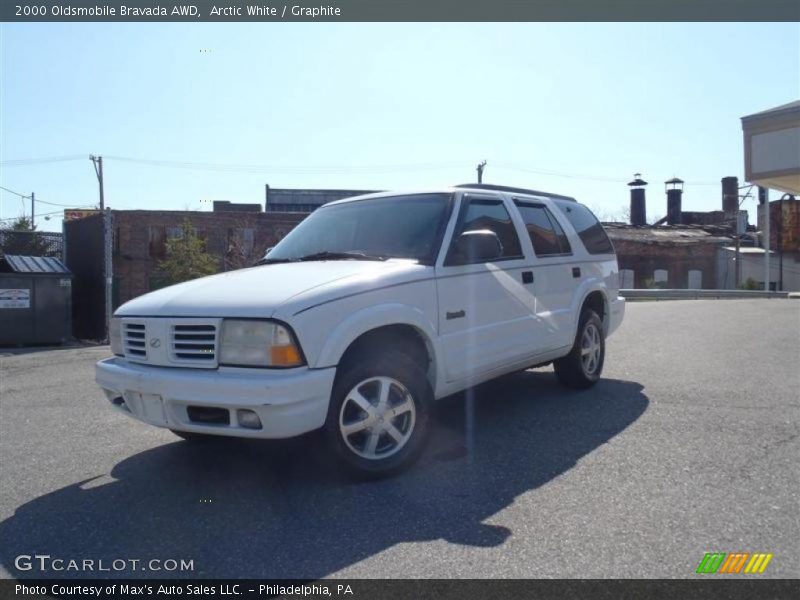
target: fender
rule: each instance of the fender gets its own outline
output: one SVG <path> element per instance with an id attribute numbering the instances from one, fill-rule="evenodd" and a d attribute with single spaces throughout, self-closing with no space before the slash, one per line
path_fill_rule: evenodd
<path id="1" fill-rule="evenodd" d="M 417 329 L 423 336 L 432 354 L 436 376 L 436 381 L 442 381 L 442 376 L 440 372 L 442 361 L 438 360 L 440 350 L 436 328 L 419 308 L 399 303 L 385 303 L 362 309 L 350 315 L 331 332 L 317 358 L 314 368 L 324 368 L 338 365 L 339 361 L 346 350 L 358 337 L 371 330 L 390 325 L 408 325 Z"/>
<path id="2" fill-rule="evenodd" d="M 608 328 L 609 312 L 610 308 L 608 296 L 608 289 L 603 279 L 599 277 L 590 277 L 583 281 L 577 289 L 573 298 L 573 303 L 571 310 L 573 315 L 572 334 L 570 339 L 574 339 L 577 332 L 580 316 L 580 308 L 591 293 L 598 291 L 602 293 L 604 299 L 605 311 L 604 326 Z"/>

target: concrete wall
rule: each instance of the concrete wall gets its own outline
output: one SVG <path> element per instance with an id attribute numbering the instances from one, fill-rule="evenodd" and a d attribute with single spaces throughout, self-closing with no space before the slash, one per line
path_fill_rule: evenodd
<path id="1" fill-rule="evenodd" d="M 740 284 L 744 284 L 749 277 L 758 284 L 759 289 L 763 289 L 765 270 L 763 253 L 745 253 L 740 254 L 741 267 Z M 725 248 L 719 248 L 717 271 L 718 275 L 717 284 L 718 289 L 735 289 L 735 251 Z M 800 254 L 784 253 L 782 266 L 783 278 L 783 286 L 781 291 L 800 291 Z M 781 274 L 781 263 L 779 253 L 773 252 L 770 257 L 770 284 L 777 292 L 780 288 Z"/>

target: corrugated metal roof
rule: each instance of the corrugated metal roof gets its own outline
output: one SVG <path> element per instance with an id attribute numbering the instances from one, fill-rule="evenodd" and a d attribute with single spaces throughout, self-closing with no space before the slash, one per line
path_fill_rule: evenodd
<path id="1" fill-rule="evenodd" d="M 49 257 L 10 255 L 6 255 L 3 257 L 13 271 L 19 273 L 59 273 L 70 274 L 69 270 L 58 258 Z"/>

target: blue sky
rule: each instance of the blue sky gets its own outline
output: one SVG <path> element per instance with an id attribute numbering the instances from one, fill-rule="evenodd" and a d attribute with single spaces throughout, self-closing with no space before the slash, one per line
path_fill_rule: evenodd
<path id="1" fill-rule="evenodd" d="M 85 206 L 97 203 L 97 183 L 88 154 L 105 157 L 106 201 L 111 208 L 210 210 L 210 198 L 263 203 L 265 183 L 278 187 L 332 187 L 378 189 L 407 189 L 475 181 L 474 165 L 486 158 L 485 181 L 573 194 L 605 217 L 620 215 L 628 200 L 627 182 L 637 170 L 649 181 L 648 217 L 665 215 L 664 181 L 676 175 L 687 181 L 683 203 L 686 210 L 712 210 L 721 207 L 719 179 L 730 174 L 744 178 L 740 117 L 800 98 L 800 26 L 795 24 L 0 24 L 0 161 L 72 156 L 80 159 L 38 164 L 0 164 L 0 185 L 50 203 Z M 0 218 L 16 217 L 24 209 L 19 197 L 0 191 Z M 169 162 L 235 165 L 229 169 L 179 168 Z M 39 229 L 61 230 L 58 214 Z M 114 157 L 162 161 L 155 165 L 124 161 Z M 60 209 L 39 203 L 37 214 Z"/>

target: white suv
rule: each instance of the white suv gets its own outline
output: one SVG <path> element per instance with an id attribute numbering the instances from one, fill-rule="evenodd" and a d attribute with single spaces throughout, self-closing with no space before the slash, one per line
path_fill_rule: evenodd
<path id="1" fill-rule="evenodd" d="M 138 297 L 118 308 L 111 325 L 111 349 L 116 356 L 97 363 L 96 379 L 112 405 L 127 415 L 194 440 L 216 435 L 256 438 L 285 438 L 322 428 L 343 463 L 361 474 L 387 474 L 410 464 L 422 450 L 434 400 L 510 372 L 554 362 L 556 377 L 569 387 L 586 388 L 598 381 L 604 362 L 605 340 L 622 322 L 625 301 L 618 297 L 618 266 L 612 245 L 594 214 L 572 198 L 517 188 L 474 184 L 434 191 L 372 194 L 330 203 L 314 212 L 268 253 L 259 266 L 190 281 Z"/>

